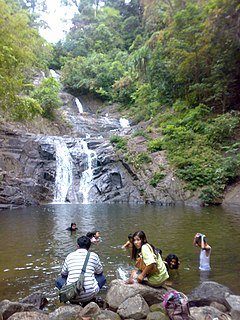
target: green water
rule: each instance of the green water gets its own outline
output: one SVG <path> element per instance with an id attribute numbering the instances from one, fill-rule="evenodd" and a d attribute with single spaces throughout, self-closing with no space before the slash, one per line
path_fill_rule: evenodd
<path id="1" fill-rule="evenodd" d="M 0 212 L 0 239 L 1 243 L 0 256 L 0 299 L 18 300 L 35 291 L 39 290 L 46 293 L 49 297 L 55 293 L 54 282 L 68 253 L 76 249 L 76 241 L 78 236 L 84 235 L 89 231 L 96 229 L 100 230 L 102 241 L 97 245 L 92 245 L 91 249 L 99 254 L 104 266 L 104 271 L 108 283 L 116 277 L 116 269 L 120 266 L 131 266 L 130 252 L 121 249 L 121 245 L 127 241 L 127 235 L 138 230 L 144 230 L 149 242 L 162 249 L 164 258 L 168 253 L 174 253 L 179 256 L 181 263 L 178 273 L 172 274 L 173 287 L 187 294 L 203 280 L 215 281 L 227 286 L 236 294 L 240 294 L 239 272 L 240 258 L 239 244 L 240 240 L 240 213 L 238 208 L 226 208 L 216 207 L 210 208 L 176 207 L 160 207 L 140 205 L 96 205 L 92 204 L 86 205 L 59 205 L 53 204 L 32 208 Z M 196 232 L 206 233 L 208 242 L 212 247 L 211 264 L 213 270 L 209 273 L 200 273 L 198 269 L 199 255 L 199 249 L 192 245 L 193 237 Z M 76 222 L 78 227 L 77 233 L 72 234 L 65 230 L 72 222 Z M 50 298 L 51 303 L 56 303 L 56 298 Z"/>

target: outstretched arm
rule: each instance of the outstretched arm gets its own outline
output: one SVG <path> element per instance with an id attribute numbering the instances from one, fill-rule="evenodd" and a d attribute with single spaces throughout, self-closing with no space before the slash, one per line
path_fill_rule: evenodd
<path id="1" fill-rule="evenodd" d="M 207 249 L 205 248 L 205 244 L 204 239 L 207 237 L 203 234 L 202 233 L 201 240 L 201 249 Z"/>
<path id="2" fill-rule="evenodd" d="M 121 249 L 122 247 L 122 249 L 127 248 L 130 246 L 130 241 L 128 241 L 123 245 L 122 245 Z"/>
<path id="3" fill-rule="evenodd" d="M 148 274 L 151 272 L 154 267 L 154 263 L 151 264 L 145 267 L 143 271 L 142 270 L 141 274 L 138 275 L 137 280 L 138 282 L 142 282 L 143 280 L 147 275 Z"/>

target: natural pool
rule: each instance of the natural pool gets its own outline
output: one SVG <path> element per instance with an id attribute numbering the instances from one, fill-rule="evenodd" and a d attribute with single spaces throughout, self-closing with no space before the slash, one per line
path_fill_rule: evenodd
<path id="1" fill-rule="evenodd" d="M 55 293 L 54 282 L 68 253 L 75 250 L 77 237 L 85 234 L 89 231 L 96 229 L 100 230 L 102 241 L 97 245 L 92 245 L 91 249 L 98 253 L 104 265 L 104 270 L 108 283 L 116 277 L 116 269 L 120 266 L 128 266 L 133 264 L 130 258 L 130 252 L 121 249 L 121 245 L 127 241 L 127 235 L 137 230 L 144 230 L 150 242 L 163 251 L 163 257 L 172 252 L 177 254 L 181 261 L 179 272 L 173 276 L 173 287 L 187 294 L 203 280 L 212 280 L 227 286 L 236 294 L 240 294 L 239 272 L 240 258 L 239 244 L 240 240 L 240 213 L 238 208 L 207 207 L 203 208 L 195 207 L 161 207 L 157 206 L 106 204 L 50 204 L 43 206 L 0 212 L 0 239 L 1 243 L 0 256 L 0 299 L 18 300 L 35 291 L 40 290 L 50 297 Z M 196 232 L 206 233 L 208 242 L 212 247 L 211 264 L 213 270 L 209 273 L 200 273 L 198 269 L 199 249 L 193 246 L 193 237 Z M 65 229 L 70 226 L 71 222 L 76 222 L 78 227 L 77 233 L 72 234 Z M 49 298 L 53 303 L 57 298 Z"/>

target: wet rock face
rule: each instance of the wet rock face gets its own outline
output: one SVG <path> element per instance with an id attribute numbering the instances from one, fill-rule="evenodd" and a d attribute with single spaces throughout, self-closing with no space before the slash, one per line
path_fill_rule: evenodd
<path id="1" fill-rule="evenodd" d="M 36 205 L 42 202 L 50 202 L 54 199 L 54 194 L 56 174 L 56 147 L 55 142 L 58 137 L 48 137 L 32 135 L 25 135 L 21 133 L 6 132 L 0 131 L 1 144 L 0 151 L 1 156 L 0 161 L 0 209 L 15 208 L 25 206 Z M 98 153 L 96 156 L 97 162 L 92 174 L 93 181 L 89 189 L 89 202 L 115 201 L 120 202 L 127 202 L 130 198 L 125 196 L 128 191 L 122 192 L 121 189 L 126 191 L 129 187 L 124 186 L 122 180 L 129 182 L 125 176 L 122 167 L 118 168 L 117 163 L 114 158 L 114 153 L 112 147 L 103 141 L 97 143 L 93 140 L 89 140 L 89 146 L 97 148 Z M 73 202 L 82 202 L 82 197 L 79 192 L 81 176 L 88 166 L 88 160 L 87 156 L 79 146 L 82 140 L 77 138 L 67 138 L 65 142 L 70 154 L 73 165 L 72 169 L 73 179 L 72 186 L 68 188 L 64 201 Z M 138 201 L 139 195 L 135 187 L 135 201 Z"/>
<path id="2" fill-rule="evenodd" d="M 46 160 L 47 156 L 40 152 L 41 147 L 36 136 L 22 133 L 16 132 L 12 128 L 8 128 L 6 132 L 3 128 L 0 132 L 1 147 L 0 148 L 0 209 L 15 208 L 25 206 L 37 205 L 41 200 L 50 200 L 52 197 L 51 181 L 54 181 L 54 177 L 55 171 L 54 164 L 51 160 Z"/>
<path id="3" fill-rule="evenodd" d="M 65 145 L 72 163 L 72 183 L 60 201 L 74 203 L 83 202 L 83 196 L 81 192 L 81 184 L 87 183 L 82 180 L 84 172 L 88 171 L 89 161 L 89 156 L 83 148 L 81 138 L 59 137 L 55 137 L 35 135 L 26 135 L 22 133 L 5 132 L 1 131 L 0 136 L 2 143 L 0 149 L 1 158 L 0 161 L 0 209 L 13 208 L 24 206 L 36 205 L 42 202 L 50 202 L 54 199 L 54 195 L 56 183 L 56 175 L 57 165 L 56 148 L 56 141 L 60 139 Z M 148 182 L 149 176 L 140 171 L 135 172 L 133 168 L 116 156 L 112 145 L 104 139 L 91 139 L 85 139 L 87 141 L 88 151 L 95 153 L 95 162 L 91 174 L 92 174 L 91 181 L 87 186 L 88 190 L 88 197 L 87 201 L 91 203 L 105 202 L 112 203 L 144 203 L 146 202 L 155 203 L 159 193 L 157 189 L 153 188 L 151 189 Z M 165 195 L 158 199 L 164 204 L 174 203 L 166 188 L 161 193 Z M 67 168 L 63 168 L 63 172 L 66 172 Z M 144 186 L 144 193 L 141 191 Z"/>
<path id="4" fill-rule="evenodd" d="M 75 102 L 75 98 L 69 94 L 61 94 L 64 105 L 62 111 L 72 126 L 72 136 L 51 136 L 26 133 L 12 126 L 1 126 L 0 134 L 0 209 L 15 208 L 25 206 L 36 205 L 42 202 L 46 203 L 54 201 L 59 202 L 82 203 L 98 203 L 102 202 L 113 203 L 156 203 L 162 205 L 173 205 L 177 202 L 183 202 L 185 198 L 181 184 L 173 175 L 162 152 L 151 153 L 151 163 L 146 163 L 139 167 L 125 160 L 124 154 L 116 152 L 109 140 L 112 135 L 125 135 L 129 139 L 128 150 L 132 152 L 147 152 L 147 143 L 143 137 L 131 138 L 132 128 L 125 128 L 121 127 L 118 113 L 109 117 L 108 112 L 101 115 L 91 114 L 87 112 L 79 113 Z M 155 187 L 150 184 L 153 174 L 159 170 L 159 164 L 164 168 L 164 177 Z"/>

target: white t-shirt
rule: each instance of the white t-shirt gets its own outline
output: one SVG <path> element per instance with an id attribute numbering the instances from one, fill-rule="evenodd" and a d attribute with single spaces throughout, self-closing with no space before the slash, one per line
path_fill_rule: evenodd
<path id="1" fill-rule="evenodd" d="M 211 270 L 210 264 L 210 260 L 211 248 L 209 251 L 208 257 L 206 254 L 206 250 L 201 249 L 200 252 L 200 264 L 199 269 L 202 271 L 207 271 Z"/>
<path id="2" fill-rule="evenodd" d="M 86 268 L 86 271 L 84 275 L 84 285 L 85 291 L 82 291 L 79 296 L 79 301 L 83 302 L 88 301 L 95 297 L 100 290 L 97 282 L 95 278 L 95 274 L 99 274 L 103 272 L 103 268 L 98 255 L 91 251 L 89 258 Z M 69 254 L 66 258 L 63 266 L 61 272 L 64 275 L 68 275 L 66 284 L 72 283 L 78 280 L 85 260 L 88 251 L 85 249 L 77 249 L 77 250 Z"/>

